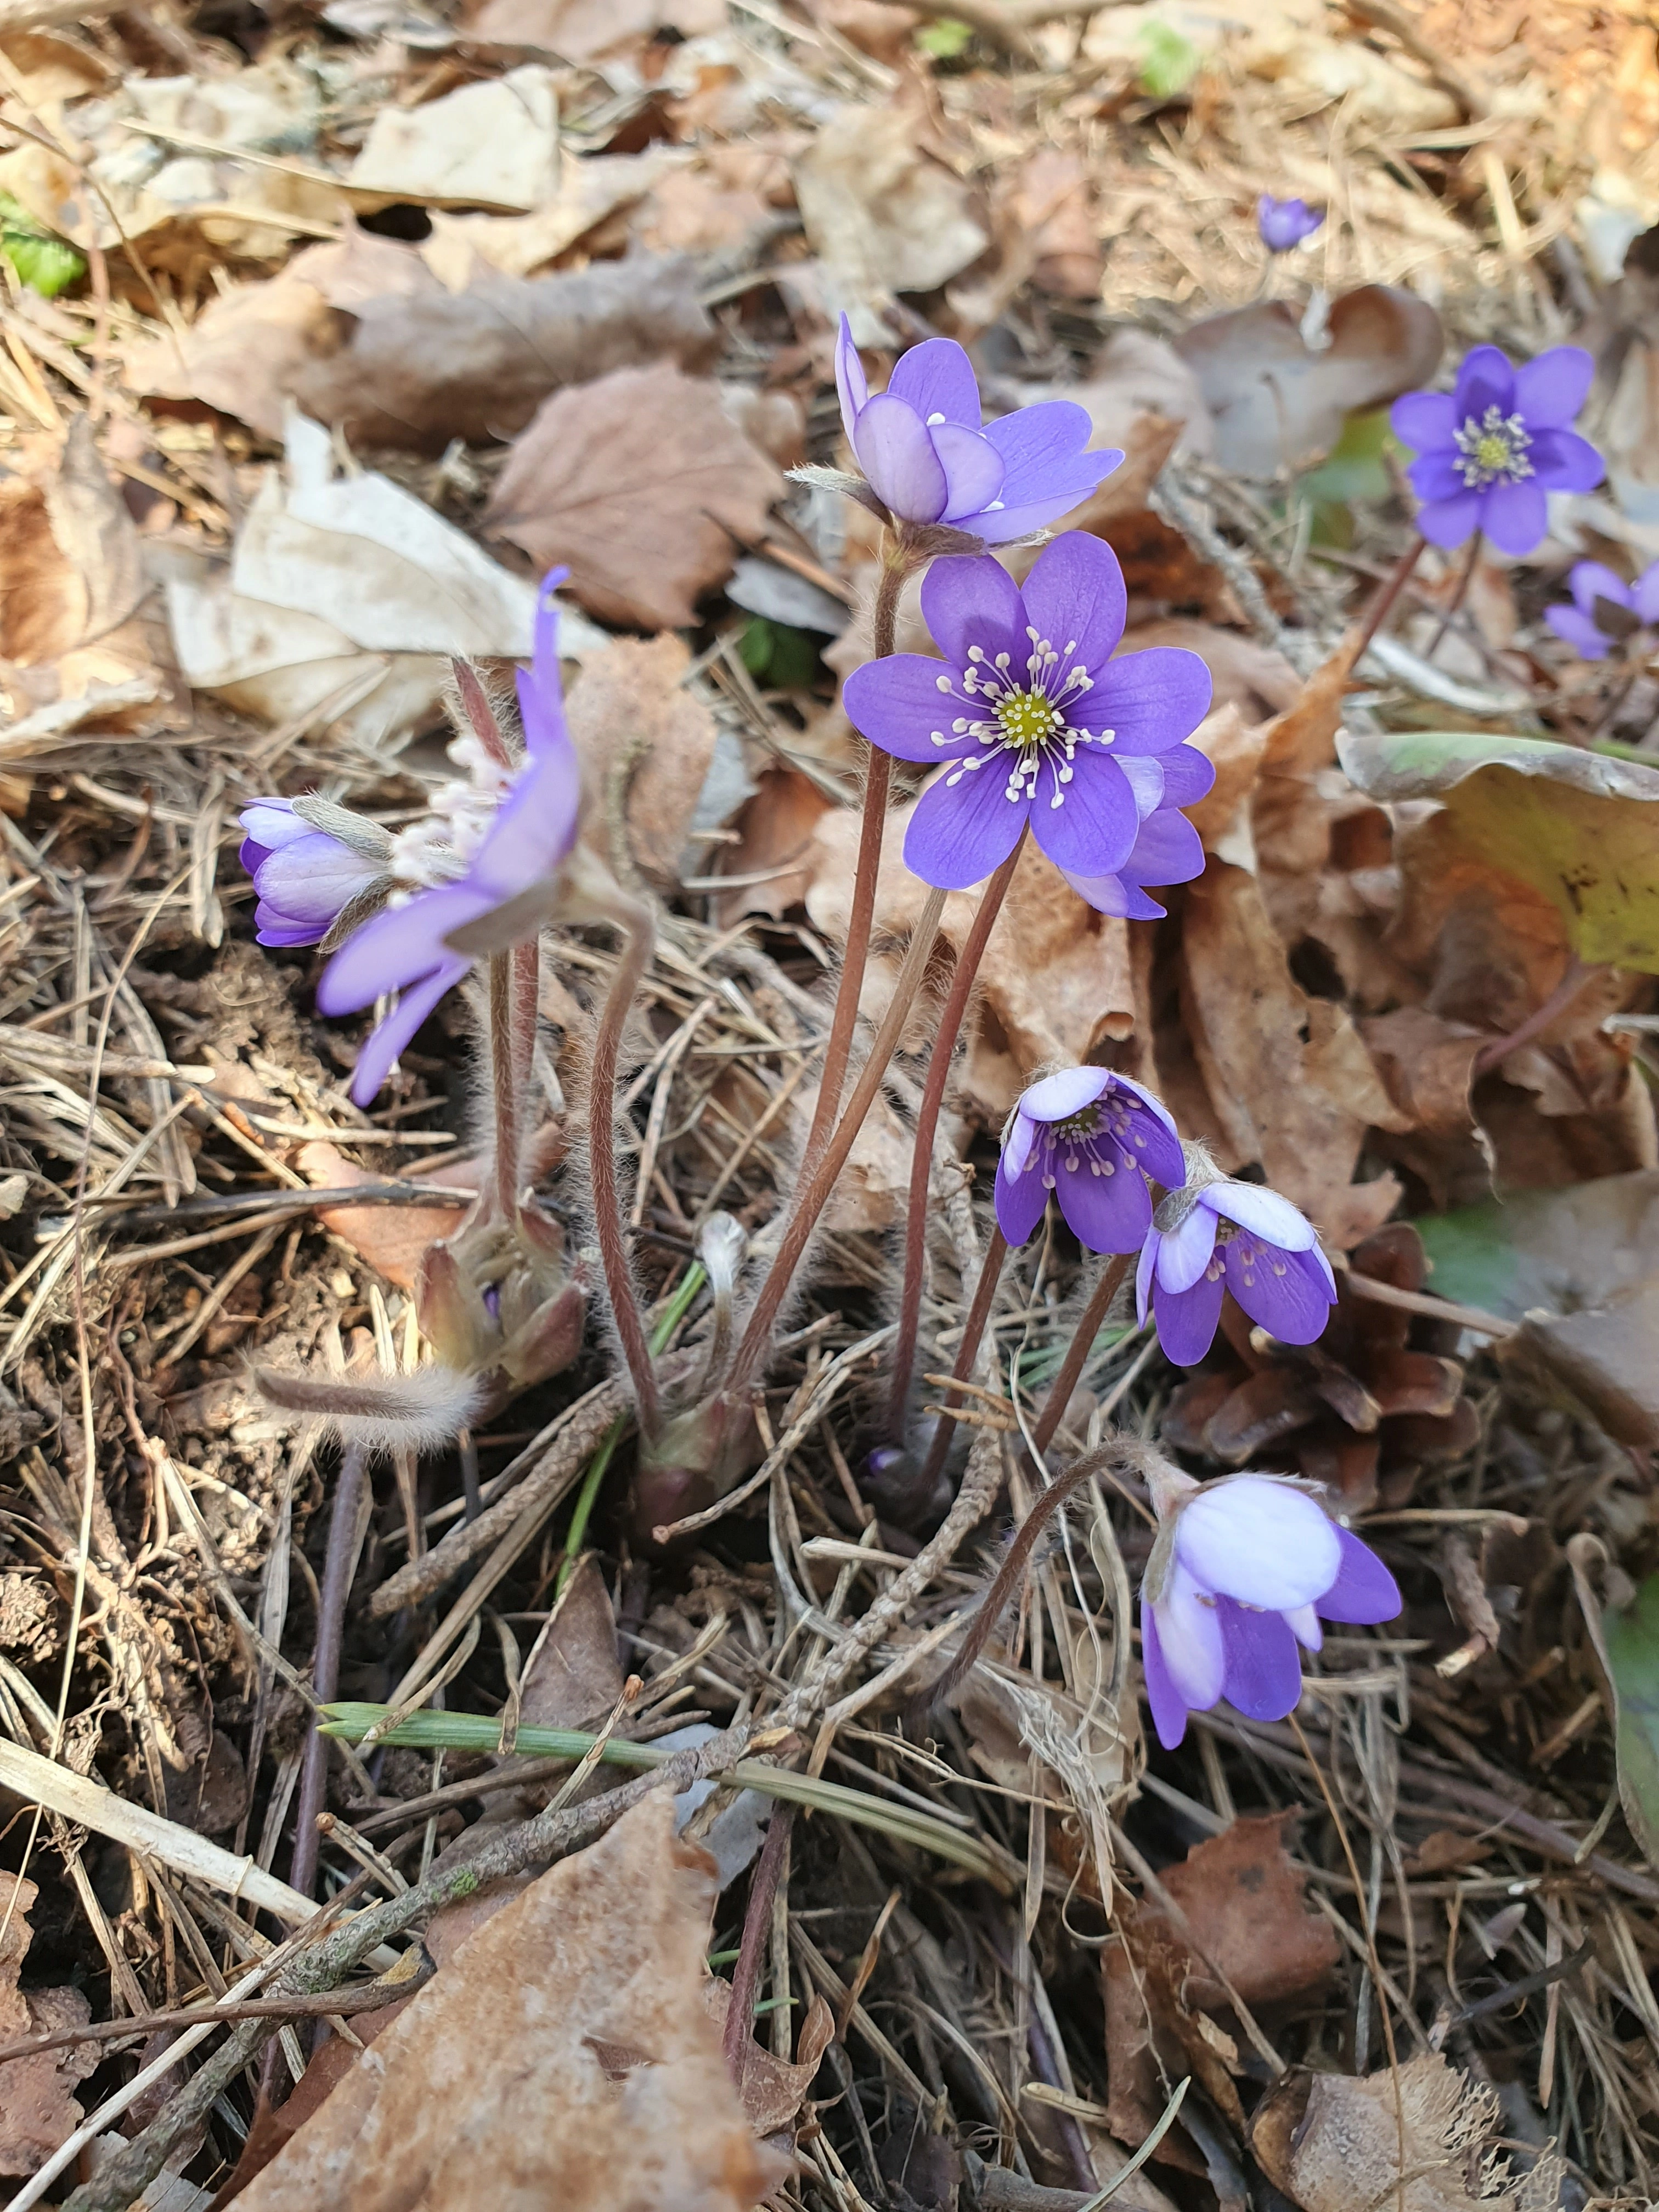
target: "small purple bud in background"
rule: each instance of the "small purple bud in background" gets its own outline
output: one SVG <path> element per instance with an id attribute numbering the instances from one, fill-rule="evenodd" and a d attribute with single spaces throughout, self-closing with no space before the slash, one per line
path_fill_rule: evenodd
<path id="1" fill-rule="evenodd" d="M 1403 1602 L 1393 1576 L 1369 1547 L 1332 1520 L 1307 1489 L 1272 1475 L 1243 1474 L 1202 1485 L 1169 1468 L 1149 1483 L 1161 1525 L 1141 1590 L 1142 1655 L 1148 1702 L 1160 1743 L 1172 1750 L 1182 1741 L 1189 1711 L 1210 1710 L 1224 1698 L 1245 1717 L 1273 1722 L 1293 1711 L 1302 1691 L 1300 1647 L 1316 1652 L 1323 1641 L 1320 1620 L 1371 1625 L 1396 1618 Z"/>
<path id="2" fill-rule="evenodd" d="M 367 908 L 368 893 L 391 890 L 392 838 L 382 827 L 331 802 L 313 797 L 293 800 L 272 798 L 253 800 L 239 817 L 246 835 L 240 853 L 240 863 L 252 878 L 258 902 L 255 918 L 258 941 L 268 946 L 289 948 L 319 944 L 344 912 L 360 903 Z"/>
<path id="3" fill-rule="evenodd" d="M 1063 1217 L 1085 1247 L 1097 1253 L 1127 1254 L 1141 1245 L 1153 1218 L 1147 1178 L 1165 1184 L 1180 1181 L 1186 1167 L 1175 1123 L 1159 1100 L 1139 1085 L 1103 1068 L 1080 1066 L 1061 1071 L 1026 1089 L 1006 1128 L 994 1191 L 999 1225 L 1011 1246 L 1024 1243 L 1042 1218 L 1050 1191 L 1056 1195 Z"/>
<path id="4" fill-rule="evenodd" d="M 1144 1325 L 1150 1304 L 1164 1353 L 1176 1364 L 1192 1366 L 1203 1358 L 1213 1340 L 1225 1292 L 1230 1291 L 1249 1318 L 1285 1343 L 1310 1343 L 1322 1333 L 1337 1296 L 1334 1278 L 1312 1226 L 1288 1200 L 1261 1186 L 1213 1176 L 1171 1191 L 1158 1206 L 1140 1256 L 1136 1285 L 1138 1319 Z"/>
<path id="5" fill-rule="evenodd" d="M 1325 219 L 1323 213 L 1310 209 L 1300 197 L 1280 201 L 1264 192 L 1258 201 L 1258 228 L 1263 242 L 1270 252 L 1276 254 L 1291 251 L 1322 226 Z"/>
<path id="6" fill-rule="evenodd" d="M 1595 366 L 1591 354 L 1574 345 L 1552 348 L 1516 369 L 1496 345 L 1474 348 L 1460 367 L 1452 394 L 1414 392 L 1395 402 L 1389 419 L 1395 437 L 1419 454 L 1407 471 L 1421 503 L 1416 525 L 1423 538 L 1440 548 L 1455 548 L 1481 530 L 1500 552 L 1517 558 L 1534 550 L 1548 530 L 1547 491 L 1587 492 L 1601 483 L 1606 471 L 1595 448 L 1571 428 L 1589 392 Z"/>
<path id="7" fill-rule="evenodd" d="M 1549 627 L 1585 659 L 1604 659 L 1613 645 L 1643 628 L 1659 624 L 1659 561 L 1654 562 L 1632 585 L 1625 583 L 1610 568 L 1595 562 L 1582 562 L 1574 566 L 1568 579 L 1573 602 L 1571 606 L 1556 605 L 1546 610 L 1545 619 Z"/>

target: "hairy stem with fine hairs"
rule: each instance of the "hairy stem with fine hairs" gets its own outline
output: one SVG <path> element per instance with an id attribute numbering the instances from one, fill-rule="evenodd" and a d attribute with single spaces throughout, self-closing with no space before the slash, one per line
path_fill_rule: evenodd
<path id="1" fill-rule="evenodd" d="M 337 1696 L 346 1607 L 356 1558 L 357 1529 L 366 1476 L 366 1455 L 361 1446 L 350 1445 L 344 1450 L 336 1480 L 319 1601 L 313 1676 L 313 1692 L 319 1705 Z M 307 1737 L 299 1787 L 289 1885 L 307 1898 L 313 1894 L 320 1841 L 316 1820 L 325 1808 L 328 1742 L 314 1728 Z"/>
<path id="2" fill-rule="evenodd" d="M 640 1431 L 649 1441 L 661 1428 L 660 1401 L 624 1231 L 618 1191 L 615 1142 L 616 1082 L 621 1041 L 627 1018 L 651 956 L 655 932 L 648 907 L 618 896 L 612 918 L 623 934 L 623 951 L 602 1014 L 593 1048 L 588 1106 L 589 1167 L 596 1232 L 609 1301 L 632 1387 Z"/>
<path id="3" fill-rule="evenodd" d="M 1102 1270 L 1032 1431 L 1032 1441 L 1039 1453 L 1046 1450 L 1063 1416 L 1085 1361 L 1128 1270 L 1131 1254 L 1114 1256 Z"/>
<path id="4" fill-rule="evenodd" d="M 522 1144 L 520 1121 L 521 1094 L 514 1030 L 514 953 L 493 953 L 489 959 L 489 1017 L 495 1133 L 494 1176 L 495 1200 L 501 1220 L 513 1221 L 517 1212 Z"/>
<path id="5" fill-rule="evenodd" d="M 532 936 L 513 948 L 512 1028 L 514 1069 L 519 1081 L 520 1102 L 528 1103 L 539 1015 L 540 948 L 539 936 Z"/>
<path id="6" fill-rule="evenodd" d="M 952 1370 L 953 1382 L 963 1382 L 970 1378 L 1008 1248 L 1000 1227 L 994 1230 L 980 1273 Z M 919 1504 L 929 1498 L 943 1467 L 955 1424 L 944 1415 L 937 1422 L 927 1459 L 914 1493 Z M 947 1390 L 947 1400 L 958 1394 Z"/>
<path id="7" fill-rule="evenodd" d="M 916 1121 L 906 1220 L 903 1279 L 887 1413 L 889 1441 L 902 1444 L 919 1327 L 927 1238 L 927 1200 L 934 1140 L 955 1046 L 985 949 L 1013 875 L 1026 836 L 1023 829 L 1013 850 L 988 882 L 957 963 L 956 972 L 939 1018 Z"/>

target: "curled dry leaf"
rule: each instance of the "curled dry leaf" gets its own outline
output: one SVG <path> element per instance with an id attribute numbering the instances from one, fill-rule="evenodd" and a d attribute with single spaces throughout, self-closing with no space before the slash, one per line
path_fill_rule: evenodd
<path id="1" fill-rule="evenodd" d="M 471 16 L 468 35 L 478 43 L 538 49 L 575 64 L 645 45 L 666 31 L 683 40 L 715 33 L 726 27 L 723 0 L 486 0 Z"/>
<path id="2" fill-rule="evenodd" d="M 434 213 L 432 236 L 422 245 L 422 258 L 453 293 L 463 293 L 476 274 L 477 258 L 510 277 L 532 276 L 615 213 L 640 201 L 684 156 L 676 152 L 653 149 L 632 155 L 596 155 L 563 164 L 556 188 L 538 201 L 528 214 L 500 216 L 483 213 Z M 666 253 L 693 250 L 688 241 L 678 240 L 654 247 Z"/>
<path id="3" fill-rule="evenodd" d="M 794 2062 L 781 2059 L 751 2039 L 744 2059 L 740 2094 L 744 2109 L 756 2136 L 769 2136 L 791 2125 L 808 2093 L 823 2059 L 835 2037 L 835 2016 L 823 1994 L 815 1992 L 800 2030 Z M 731 1983 L 713 1976 L 704 1984 L 703 1995 L 711 2019 L 722 2032 L 731 2002 Z"/>
<path id="4" fill-rule="evenodd" d="M 667 631 L 651 640 L 614 639 L 586 658 L 566 702 L 568 726 L 599 805 L 590 833 L 607 853 L 621 829 L 633 864 L 659 890 L 672 890 L 680 881 L 680 864 L 714 756 L 720 729 L 707 705 L 684 685 L 691 655 L 680 638 Z"/>
<path id="5" fill-rule="evenodd" d="M 20 2177 L 33 2173 L 80 2123 L 84 2113 L 71 2091 L 101 2063 L 97 2046 L 71 2045 L 0 2065 L 0 2175 Z M 22 1992 L 18 1989 L 19 1972 L 32 1940 L 28 1917 L 39 1893 L 33 1881 L 0 1872 L 0 2044 L 81 2027 L 91 2020 L 91 2006 L 81 1991 L 64 1988 Z"/>
<path id="6" fill-rule="evenodd" d="M 246 2212 L 387 2212 L 411 2203 L 465 2203 L 483 2212 L 555 2201 L 566 2212 L 747 2212 L 782 2182 L 788 2165 L 756 2144 L 724 2065 L 719 2033 L 702 1998 L 715 1881 L 708 1856 L 675 1841 L 672 1798 L 658 1791 L 636 1806 L 594 1845 L 556 1866 L 490 1918 L 411 2002 L 240 2200 Z"/>
<path id="7" fill-rule="evenodd" d="M 388 203 L 526 212 L 556 198 L 561 177 L 556 80 L 546 67 L 528 64 L 496 78 L 475 82 L 414 107 L 392 102 L 375 110 L 366 140 L 349 172 L 349 182 L 362 191 L 385 195 Z"/>
<path id="8" fill-rule="evenodd" d="M 573 592 L 592 612 L 617 622 L 655 629 L 690 624 L 697 595 L 728 574 L 738 547 L 764 534 L 770 504 L 784 489 L 781 475 L 732 424 L 715 386 L 664 362 L 649 368 L 623 369 L 550 398 L 513 447 L 486 515 L 486 528 L 522 547 L 542 568 L 564 561 L 571 567 Z"/>

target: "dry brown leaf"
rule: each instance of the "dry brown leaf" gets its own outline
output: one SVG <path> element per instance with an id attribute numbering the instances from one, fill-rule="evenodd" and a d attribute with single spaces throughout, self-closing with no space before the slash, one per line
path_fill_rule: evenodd
<path id="1" fill-rule="evenodd" d="M 732 424 L 714 384 L 687 377 L 666 362 L 653 368 L 619 369 L 578 388 L 553 394 L 514 446 L 485 517 L 486 529 L 520 545 L 543 568 L 568 562 L 574 596 L 602 618 L 653 629 L 690 625 L 697 595 L 728 574 L 738 547 L 764 535 L 770 505 L 784 490 L 781 475 Z"/>
<path id="2" fill-rule="evenodd" d="M 1210 851 L 1216 850 L 1227 837 L 1254 789 L 1267 728 L 1263 722 L 1248 722 L 1235 702 L 1213 708 L 1189 740 L 1210 760 L 1216 771 L 1216 781 L 1204 799 L 1185 810 Z"/>
<path id="3" fill-rule="evenodd" d="M 814 780 L 796 769 L 776 769 L 762 775 L 757 792 L 737 818 L 738 842 L 722 850 L 717 872 L 734 878 L 759 878 L 719 896 L 719 926 L 724 929 L 743 914 L 752 913 L 779 918 L 792 906 L 804 902 L 815 876 L 814 834 L 824 815 L 835 806 Z"/>
<path id="4" fill-rule="evenodd" d="M 520 429 L 550 392 L 637 362 L 671 358 L 690 368 L 710 358 L 715 334 L 696 295 L 696 272 L 686 260 L 641 258 L 521 283 L 480 266 L 464 291 L 447 290 L 415 248 L 353 229 L 342 243 L 302 249 L 275 280 L 237 288 L 212 301 L 185 334 L 137 346 L 125 359 L 125 381 L 142 397 L 198 402 L 240 419 L 269 440 L 279 441 L 289 398 L 312 419 L 342 428 L 354 442 L 436 452 L 455 438 L 483 443 Z"/>
<path id="5" fill-rule="evenodd" d="M 724 0 L 485 0 L 485 4 L 471 15 L 470 35 L 479 43 L 538 49 L 571 63 L 583 64 L 599 56 L 645 44 L 666 29 L 685 39 L 715 33 L 726 27 Z"/>
<path id="6" fill-rule="evenodd" d="M 670 630 L 649 640 L 617 639 L 586 658 L 566 702 L 568 723 L 594 792 L 604 795 L 590 833 L 605 850 L 612 833 L 613 776 L 626 777 L 625 822 L 629 851 L 635 866 L 659 890 L 672 891 L 680 882 L 680 861 L 718 739 L 719 728 L 709 709 L 684 684 L 691 664 L 689 648 Z"/>
<path id="7" fill-rule="evenodd" d="M 913 34 L 923 18 L 916 11 L 885 0 L 806 0 L 809 11 L 816 21 L 841 33 L 853 45 L 891 67 L 901 67 L 913 51 Z"/>
<path id="8" fill-rule="evenodd" d="M 598 1557 L 585 1554 L 564 1589 L 526 1665 L 520 1686 L 521 1725 L 578 1729 L 607 1716 L 623 1694 L 623 1675 L 618 1659 L 617 1626 Z"/>
<path id="9" fill-rule="evenodd" d="M 1060 298 L 1091 300 L 1098 291 L 1103 255 L 1091 205 L 1088 173 L 1078 155 L 1048 145 L 1033 153 L 1021 167 L 1014 189 L 1013 204 L 1017 218 L 1030 237 L 1033 280 L 1040 290 Z"/>
<path id="10" fill-rule="evenodd" d="M 780 2058 L 751 2039 L 744 2060 L 741 2102 L 755 2135 L 768 2136 L 793 2124 L 835 2034 L 835 2015 L 822 1994 L 815 1992 L 799 2034 L 794 2062 Z M 713 1976 L 704 1984 L 704 2000 L 714 2025 L 723 2033 L 732 1995 L 730 1982 Z"/>
<path id="11" fill-rule="evenodd" d="M 1450 1022 L 1421 1006 L 1407 1006 L 1361 1022 L 1359 1029 L 1389 1094 L 1414 1126 L 1435 1136 L 1462 1135 L 1474 1127 L 1474 1115 L 1469 1096 L 1474 1060 L 1489 1038 L 1465 1024 Z"/>
<path id="12" fill-rule="evenodd" d="M 1271 1814 L 1236 1819 L 1225 1830 L 1191 1849 L 1185 1862 L 1163 1870 L 1162 1883 L 1188 1917 L 1185 1938 L 1195 1953 L 1221 1972 L 1249 2006 L 1268 2005 L 1308 1996 L 1324 1986 L 1343 1954 L 1330 1923 L 1307 1906 L 1307 1876 L 1294 1867 L 1285 1848 L 1294 1815 Z M 1188 1990 L 1194 2005 L 1219 2008 L 1227 2003 L 1225 1990 L 1212 1977 L 1201 1974 Z"/>
<path id="13" fill-rule="evenodd" d="M 1212 707 L 1237 704 L 1248 720 L 1259 720 L 1281 713 L 1296 696 L 1299 683 L 1291 664 L 1280 653 L 1233 630 L 1187 617 L 1171 617 L 1138 623 L 1125 634 L 1118 650 L 1127 653 L 1157 647 L 1184 648 L 1198 653 L 1210 669 L 1213 685 Z"/>
<path id="14" fill-rule="evenodd" d="M 0 2176 L 21 2177 L 33 2173 L 82 2122 L 83 2113 L 71 2090 L 101 2063 L 101 2053 L 95 2045 L 70 2045 L 0 2064 Z M 59 2033 L 87 2024 L 92 2016 L 88 2002 L 80 1991 L 65 1988 L 19 1991 L 19 1973 L 33 1936 L 27 1918 L 39 1894 L 35 1883 L 9 1873 L 0 1873 L 0 2043 L 10 2044 L 34 2035 Z"/>
<path id="15" fill-rule="evenodd" d="M 660 253 L 718 253 L 740 247 L 781 209 L 793 205 L 787 164 L 776 150 L 760 145 L 736 144 L 701 148 L 694 164 L 676 166 L 659 179 L 630 222 L 630 234 L 649 251 Z"/>
<path id="16" fill-rule="evenodd" d="M 680 155 L 653 148 L 635 155 L 596 155 L 563 164 L 557 187 L 521 215 L 434 213 L 431 236 L 421 246 L 422 259 L 452 292 L 463 292 L 474 275 L 475 255 L 507 276 L 525 279 L 542 270 L 610 217 L 644 198 Z M 660 249 L 670 252 L 692 250 L 683 244 Z"/>
<path id="17" fill-rule="evenodd" d="M 672 1799 L 659 1791 L 632 1809 L 596 1844 L 556 1866 L 488 1921 L 404 2011 L 240 2200 L 246 2212 L 399 2212 L 413 2204 L 467 2206 L 470 2212 L 525 2212 L 552 2203 L 575 2212 L 748 2212 L 783 2180 L 788 2164 L 756 2145 L 728 2076 L 702 1992 L 715 1888 L 713 1861 L 674 1839 Z"/>

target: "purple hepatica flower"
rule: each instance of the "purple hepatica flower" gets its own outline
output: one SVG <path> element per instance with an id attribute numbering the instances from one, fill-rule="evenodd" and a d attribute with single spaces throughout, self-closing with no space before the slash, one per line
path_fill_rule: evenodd
<path id="1" fill-rule="evenodd" d="M 1128 1253 L 1140 1246 L 1152 1222 L 1147 1177 L 1164 1184 L 1180 1182 L 1186 1166 L 1176 1125 L 1161 1102 L 1138 1085 L 1100 1067 L 1079 1066 L 1060 1071 L 1025 1090 L 1006 1129 L 994 1189 L 999 1227 L 1011 1245 L 1024 1243 L 1041 1219 L 1051 1189 L 1056 1194 L 1062 1214 L 1084 1246 L 1097 1253 Z"/>
<path id="2" fill-rule="evenodd" d="M 392 840 L 382 828 L 331 802 L 305 799 L 296 801 L 271 798 L 255 800 L 240 816 L 246 835 L 239 858 L 252 879 L 258 902 L 255 916 L 258 941 L 268 946 L 289 948 L 319 944 L 349 908 L 370 907 L 374 892 L 390 890 Z"/>
<path id="3" fill-rule="evenodd" d="M 1323 213 L 1311 210 L 1299 197 L 1280 201 L 1264 192 L 1258 201 L 1258 230 L 1270 252 L 1279 254 L 1293 249 L 1321 227 L 1325 220 Z"/>
<path id="4" fill-rule="evenodd" d="M 1159 757 L 1125 757 L 1118 764 L 1131 782 L 1141 815 L 1134 843 L 1127 858 L 1111 873 L 1091 877 L 1067 872 L 1071 886 L 1098 911 L 1120 918 L 1158 919 L 1168 911 L 1148 896 L 1146 886 L 1161 887 L 1192 880 L 1204 872 L 1206 855 L 1200 835 L 1181 810 L 1202 799 L 1216 781 L 1214 766 L 1197 747 L 1184 742 Z"/>
<path id="5" fill-rule="evenodd" d="M 533 666 L 519 673 L 519 692 L 528 754 L 486 822 L 480 810 L 457 809 L 454 822 L 467 836 L 438 850 L 448 859 L 453 878 L 419 890 L 358 930 L 335 955 L 318 984 L 317 1006 L 329 1016 L 356 1012 L 395 989 L 402 994 L 396 1010 L 379 1024 L 362 1049 L 351 1086 L 354 1100 L 366 1105 L 380 1089 L 392 1063 L 448 990 L 469 971 L 477 952 L 464 948 L 466 934 L 486 924 L 492 950 L 535 934 L 550 916 L 556 874 L 575 844 L 580 806 L 580 764 L 564 721 L 560 690 L 556 608 L 550 593 L 562 570 L 545 580 L 537 616 Z"/>
<path id="6" fill-rule="evenodd" d="M 1571 606 L 1555 605 L 1546 610 L 1545 619 L 1552 629 L 1586 659 L 1604 659 L 1613 645 L 1639 629 L 1659 624 L 1659 563 L 1657 560 L 1631 586 L 1602 563 L 1585 562 L 1576 564 L 1568 578 L 1574 604 Z"/>
<path id="7" fill-rule="evenodd" d="M 1334 1278 L 1311 1225 L 1288 1200 L 1260 1186 L 1218 1178 L 1171 1191 L 1158 1207 L 1139 1263 L 1136 1288 L 1139 1320 L 1144 1324 L 1150 1300 L 1163 1350 L 1176 1364 L 1193 1365 L 1204 1357 L 1214 1338 L 1224 1292 L 1230 1291 L 1249 1317 L 1285 1343 L 1310 1343 L 1322 1334 L 1336 1297 Z"/>
<path id="8" fill-rule="evenodd" d="M 943 523 L 997 544 L 1042 528 L 1077 507 L 1124 458 L 1121 450 L 1085 451 L 1094 426 L 1085 407 L 1070 401 L 1040 402 L 982 426 L 981 400 L 973 368 L 963 347 L 945 338 L 926 341 L 901 357 L 885 392 L 872 398 L 844 314 L 835 356 L 836 380 L 846 434 L 866 479 L 895 519 L 918 525 Z"/>
<path id="9" fill-rule="evenodd" d="M 1097 538 L 1068 532 L 1043 550 L 1021 590 L 991 556 L 945 556 L 934 560 L 921 586 L 921 610 L 945 659 L 902 653 L 866 664 L 847 679 L 842 697 L 851 720 L 872 744 L 899 758 L 942 768 L 916 805 L 906 835 L 903 859 L 915 873 L 939 889 L 964 890 L 988 877 L 1012 853 L 1028 821 L 1047 856 L 1070 877 L 1091 881 L 1115 874 L 1133 854 L 1152 781 L 1146 769 L 1179 748 L 1209 707 L 1212 679 L 1201 658 L 1182 648 L 1157 647 L 1112 659 L 1122 631 L 1127 598 L 1116 556 Z M 1183 789 L 1194 770 L 1182 761 L 1176 781 Z"/>
<path id="10" fill-rule="evenodd" d="M 1140 1593 L 1143 1665 L 1149 1705 L 1160 1741 L 1167 1750 L 1181 1744 L 1189 1711 L 1209 1711 L 1224 1697 L 1242 1716 L 1260 1721 L 1280 1720 L 1295 1709 L 1301 1692 L 1300 1646 L 1316 1652 L 1322 1645 L 1321 1619 L 1345 1624 L 1374 1624 L 1395 1619 L 1402 1608 L 1400 1590 L 1389 1570 L 1362 1540 L 1331 1520 L 1311 1495 L 1282 1479 L 1248 1474 L 1200 1486 L 1172 1473 L 1153 1486 L 1162 1526 Z"/>
<path id="11" fill-rule="evenodd" d="M 1501 552 L 1517 557 L 1533 550 L 1547 532 L 1547 491 L 1584 492 L 1601 483 L 1605 471 L 1596 449 L 1571 428 L 1589 391 L 1595 365 L 1589 352 L 1572 345 L 1552 349 L 1516 370 L 1498 348 L 1484 344 L 1471 350 L 1459 369 L 1453 394 L 1414 392 L 1395 402 L 1390 418 L 1395 435 L 1419 455 L 1407 471 L 1422 503 L 1416 521 L 1422 536 L 1443 549 L 1456 546 L 1480 530 Z"/>

